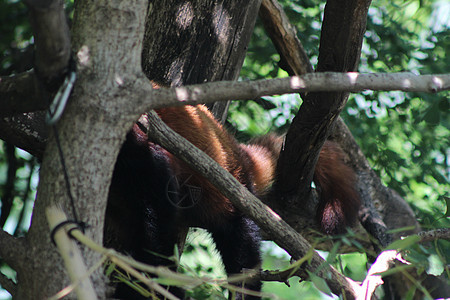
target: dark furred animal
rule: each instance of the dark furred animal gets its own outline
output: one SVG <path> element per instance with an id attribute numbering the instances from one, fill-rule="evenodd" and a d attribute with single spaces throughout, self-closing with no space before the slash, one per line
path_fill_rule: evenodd
<path id="1" fill-rule="evenodd" d="M 105 225 L 105 245 L 126 253 L 143 262 L 153 265 L 170 265 L 171 261 L 151 253 L 157 253 L 166 257 L 173 255 L 179 232 L 183 232 L 188 227 L 203 227 L 211 233 L 224 264 L 228 275 L 238 273 L 245 269 L 259 268 L 261 262 L 259 249 L 260 245 L 259 229 L 253 221 L 234 208 L 230 201 L 219 192 L 209 181 L 190 169 L 187 165 L 159 146 L 147 140 L 147 136 L 139 126 L 135 125 L 129 134 L 120 152 L 115 168 L 111 185 Z M 276 163 L 282 145 L 282 138 L 272 135 L 257 139 L 249 145 L 240 144 L 222 128 L 204 105 L 162 109 L 157 112 L 166 124 L 207 154 L 227 170 L 256 196 L 262 196 L 269 191 L 274 178 Z M 351 169 L 343 163 L 341 150 L 333 143 L 327 142 L 321 152 L 314 179 L 321 190 L 322 198 L 318 208 L 318 220 L 326 233 L 335 233 L 340 232 L 355 219 L 359 205 L 358 197 L 354 187 L 355 177 Z M 135 299 L 139 297 L 125 285 L 119 285 L 115 296 L 122 299 Z M 261 282 L 246 282 L 244 287 L 258 292 L 261 287 Z M 174 289 L 175 294 L 182 296 L 180 290 Z M 245 299 L 255 298 L 246 294 Z M 243 295 L 236 295 L 239 300 Z"/>

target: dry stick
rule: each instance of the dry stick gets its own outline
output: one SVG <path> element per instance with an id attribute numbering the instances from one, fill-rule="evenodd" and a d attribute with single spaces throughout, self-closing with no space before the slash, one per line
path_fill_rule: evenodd
<path id="1" fill-rule="evenodd" d="M 77 282 L 73 282 L 68 286 L 61 290 L 57 293 L 51 297 L 50 297 L 46 300 L 58 300 L 66 296 L 72 292 L 76 286 L 78 286 L 80 282 L 76 281 Z M 106 259 L 106 257 L 101 258 L 97 263 L 92 266 L 84 276 L 83 279 L 90 276 L 94 271 L 98 269 L 105 263 Z M 72 229 L 67 229 L 70 230 Z"/>
<path id="2" fill-rule="evenodd" d="M 70 239 L 65 228 L 64 228 L 55 232 L 54 237 L 55 242 L 63 259 L 67 272 L 72 283 L 77 283 L 74 288 L 78 298 L 87 300 L 92 299 L 98 299 L 90 279 L 86 275 L 88 271 L 84 263 L 80 250 L 74 241 Z M 63 222 L 67 221 L 67 217 L 62 210 L 55 207 L 49 207 L 46 211 L 47 218 L 51 232 L 57 226 Z"/>
<path id="3" fill-rule="evenodd" d="M 450 240 L 450 228 L 442 228 L 440 229 L 435 229 L 435 230 L 419 232 L 417 235 L 421 238 L 420 243 L 423 243 L 433 241 L 437 239 L 441 239 Z"/>
<path id="4" fill-rule="evenodd" d="M 111 249 L 107 249 L 97 244 L 82 233 L 77 227 L 72 224 L 66 224 L 55 233 L 55 241 L 60 251 L 65 263 L 66 267 L 79 299 L 97 299 L 95 293 L 92 288 L 91 282 L 86 274 L 89 274 L 82 259 L 81 254 L 75 242 L 68 237 L 67 232 L 71 229 L 71 236 L 89 248 L 107 257 L 115 264 L 129 273 L 133 276 L 140 280 L 150 288 L 164 296 L 165 298 L 174 300 L 178 299 L 160 285 L 146 277 L 132 267 L 136 267 L 142 270 L 157 274 L 169 273 L 178 280 L 183 279 L 177 273 L 150 266 L 137 262 L 130 258 L 120 254 Z M 47 208 L 47 218 L 52 230 L 57 225 L 67 220 L 67 217 L 61 209 L 54 207 Z"/>
<path id="5" fill-rule="evenodd" d="M 103 255 L 116 265 L 127 272 L 131 275 L 139 280 L 152 290 L 154 290 L 162 295 L 167 299 L 179 299 L 166 290 L 156 282 L 148 278 L 136 270 L 139 270 L 151 273 L 159 277 L 169 278 L 180 283 L 184 286 L 197 286 L 207 282 L 212 282 L 233 290 L 251 295 L 256 295 L 261 296 L 262 294 L 242 288 L 230 285 L 228 283 L 240 282 L 245 278 L 250 277 L 247 274 L 235 275 L 226 280 L 212 280 L 208 278 L 196 278 L 181 274 L 170 270 L 166 267 L 156 267 L 139 262 L 130 257 L 121 254 L 112 249 L 105 248 L 97 244 L 92 240 L 86 236 L 76 227 L 66 228 L 67 230 L 72 229 L 71 233 L 72 237 L 90 249 Z M 74 225 L 68 224 L 65 226 L 72 226 Z"/>
<path id="6" fill-rule="evenodd" d="M 257 223 L 259 227 L 273 236 L 275 242 L 286 250 L 293 258 L 298 260 L 304 256 L 312 247 L 301 235 L 294 230 L 274 212 L 269 207 L 265 205 L 236 180 L 230 173 L 225 170 L 212 159 L 178 134 L 171 129 L 153 112 L 148 113 L 150 127 L 148 131 L 149 138 L 162 146 L 180 159 L 187 163 L 189 166 L 206 178 L 222 192 L 239 210 L 244 211 Z M 345 293 L 348 300 L 356 297 L 358 286 L 350 280 L 346 278 L 329 265 L 314 251 L 311 262 L 305 267 L 310 271 L 325 279 L 331 290 L 337 294 Z M 303 276 L 307 276 L 305 272 Z"/>

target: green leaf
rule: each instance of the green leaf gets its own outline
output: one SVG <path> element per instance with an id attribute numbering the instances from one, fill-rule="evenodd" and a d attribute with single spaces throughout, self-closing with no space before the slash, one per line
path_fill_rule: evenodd
<path id="1" fill-rule="evenodd" d="M 322 278 L 318 276 L 313 273 L 308 272 L 309 278 L 316 288 L 322 292 L 330 296 L 332 296 L 332 293 L 325 280 Z"/>
<path id="2" fill-rule="evenodd" d="M 428 264 L 427 273 L 436 276 L 438 276 L 442 274 L 444 270 L 444 265 L 442 261 L 437 254 L 433 254 L 428 257 Z"/>
<path id="3" fill-rule="evenodd" d="M 420 241 L 420 237 L 417 235 L 412 235 L 400 240 L 397 240 L 388 245 L 385 250 L 394 249 L 399 251 L 407 248 L 419 242 Z"/>
<path id="4" fill-rule="evenodd" d="M 429 107 L 424 116 L 423 120 L 428 123 L 432 125 L 438 125 L 440 122 L 440 112 L 437 105 L 433 105 Z"/>
<path id="5" fill-rule="evenodd" d="M 438 106 L 441 111 L 445 113 L 448 113 L 450 109 L 450 99 L 444 97 L 439 101 Z"/>
<path id="6" fill-rule="evenodd" d="M 446 204 L 446 208 L 445 217 L 450 217 L 450 197 L 444 196 L 444 197 Z"/>

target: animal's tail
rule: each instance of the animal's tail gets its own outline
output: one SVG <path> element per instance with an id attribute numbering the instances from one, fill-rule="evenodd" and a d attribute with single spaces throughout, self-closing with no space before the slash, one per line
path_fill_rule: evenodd
<path id="1" fill-rule="evenodd" d="M 345 164 L 343 159 L 344 155 L 342 149 L 335 143 L 330 141 L 326 141 L 320 153 L 314 176 L 314 181 L 319 188 L 321 193 L 319 205 L 317 211 L 317 218 L 324 232 L 328 234 L 336 234 L 341 233 L 356 220 L 360 204 L 360 200 L 359 195 L 356 189 L 356 176 L 352 168 Z"/>
<path id="2" fill-rule="evenodd" d="M 326 141 L 320 153 L 314 176 L 314 182 L 319 189 L 321 194 L 317 211 L 317 219 L 323 231 L 328 234 L 334 234 L 343 233 L 346 227 L 351 225 L 356 219 L 360 205 L 359 195 L 356 189 L 356 176 L 352 168 L 344 163 L 344 154 L 341 148 L 335 143 L 330 141 Z M 273 181 L 275 168 L 283 142 L 283 137 L 271 134 L 252 140 L 250 144 L 244 147 L 252 158 L 254 162 L 254 172 L 253 176 L 255 183 L 255 189 L 258 194 L 263 194 L 268 191 Z M 269 166 L 268 162 L 272 162 L 273 167 Z"/>

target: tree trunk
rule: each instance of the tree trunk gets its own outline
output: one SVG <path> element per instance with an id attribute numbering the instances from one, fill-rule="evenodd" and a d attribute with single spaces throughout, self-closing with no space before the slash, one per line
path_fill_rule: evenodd
<path id="1" fill-rule="evenodd" d="M 52 204 L 60 205 L 72 220 L 74 215 L 69 199 L 58 149 L 56 136 L 59 138 L 76 210 L 81 221 L 85 222 L 90 226 L 85 233 L 98 243 L 102 243 L 103 224 L 109 183 L 118 151 L 127 130 L 138 115 L 130 110 L 128 100 L 133 84 L 142 77 L 140 63 L 141 46 L 147 2 L 138 0 L 125 3 L 110 1 L 77 1 L 73 25 L 73 52 L 78 54 L 78 80 L 74 91 L 62 119 L 58 122 L 48 141 L 41 168 L 40 180 L 31 227 L 26 239 L 28 253 L 18 272 L 17 299 L 41 299 L 51 296 L 69 284 L 60 256 L 51 240 L 45 216 L 45 209 Z M 100 298 L 105 298 L 105 280 L 102 270 L 98 268 L 91 277 Z M 101 259 L 99 255 L 87 249 L 82 250 L 87 267 L 91 267 Z"/>
<path id="2" fill-rule="evenodd" d="M 182 84 L 224 79 L 236 79 L 239 73 L 259 8 L 259 0 L 249 1 L 243 4 L 238 1 L 223 3 L 211 1 L 206 5 L 200 1 L 177 5 L 170 1 L 150 3 L 150 10 L 146 1 L 134 1 L 125 3 L 105 1 L 76 1 L 72 32 L 73 52 L 77 54 L 78 80 L 63 117 L 51 131 L 43 158 L 37 197 L 31 227 L 26 239 L 26 257 L 18 268 L 18 284 L 17 299 L 41 299 L 55 294 L 69 284 L 61 259 L 51 241 L 44 209 L 53 204 L 59 204 L 71 219 L 76 218 L 71 204 L 57 143 L 59 138 L 77 214 L 80 220 L 89 224 L 86 234 L 98 243 L 102 242 L 104 215 L 111 176 L 116 157 L 126 133 L 139 115 L 133 108 L 131 103 L 134 83 L 142 85 L 145 79 L 141 69 L 141 42 L 144 36 L 145 14 L 149 10 L 145 48 L 143 55 L 148 76 L 157 79 Z M 101 269 L 95 271 L 91 277 L 100 300 L 106 297 L 107 281 Z M 83 255 L 87 266 L 91 267 L 99 261 L 100 255 L 83 248 Z M 188 38 L 186 40 L 175 38 L 173 34 Z M 175 43 L 167 45 L 167 40 Z M 192 23 L 195 29 L 188 27 Z"/>

